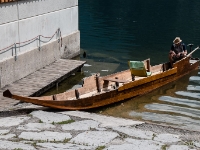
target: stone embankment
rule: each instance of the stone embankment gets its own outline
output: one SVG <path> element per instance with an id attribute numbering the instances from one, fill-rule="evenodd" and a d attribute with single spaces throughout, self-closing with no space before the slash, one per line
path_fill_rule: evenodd
<path id="1" fill-rule="evenodd" d="M 17 106 L 12 108 L 13 110 L 0 112 L 0 149 L 29 150 L 65 150 L 63 149 L 80 150 L 122 150 L 190 150 L 200 150 L 200 132 L 196 132 L 152 124 L 126 119 L 107 116 L 91 113 L 80 111 L 63 111 L 53 110 L 24 103 Z M 21 105 L 21 108 L 18 107 Z"/>

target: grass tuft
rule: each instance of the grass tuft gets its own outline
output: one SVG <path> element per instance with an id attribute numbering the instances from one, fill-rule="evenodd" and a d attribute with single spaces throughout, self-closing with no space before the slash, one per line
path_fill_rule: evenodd
<path id="1" fill-rule="evenodd" d="M 104 146 L 100 146 L 95 149 L 96 150 L 102 150 L 106 147 Z"/>
<path id="2" fill-rule="evenodd" d="M 69 124 L 75 122 L 74 120 L 66 120 L 68 121 L 57 122 L 57 124 Z"/>

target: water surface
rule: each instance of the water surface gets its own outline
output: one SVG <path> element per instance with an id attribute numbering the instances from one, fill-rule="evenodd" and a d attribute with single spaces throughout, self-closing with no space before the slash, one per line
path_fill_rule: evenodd
<path id="1" fill-rule="evenodd" d="M 77 59 L 87 61 L 82 73 L 77 73 L 70 78 L 59 85 L 58 89 L 54 89 L 50 93 L 58 93 L 82 84 L 81 79 L 97 72 L 103 75 L 111 74 L 128 68 L 127 60 L 143 60 L 147 58 L 151 58 L 151 65 L 162 63 L 168 61 L 168 53 L 175 37 L 180 36 L 185 44 L 193 43 L 195 49 L 200 43 L 200 13 L 199 9 L 200 5 L 200 1 L 172 0 L 163 1 L 153 0 L 149 1 L 129 0 L 124 1 L 120 0 L 79 0 L 79 26 L 81 37 L 81 56 Z M 177 81 L 171 83 L 148 94 L 132 99 L 92 111 L 99 113 L 113 116 L 158 123 L 163 124 L 168 124 L 173 126 L 191 130 L 200 130 L 200 75 L 199 70 L 193 72 Z M 193 57 L 200 57 L 200 50 L 193 54 Z M 87 55 L 84 59 L 82 55 L 85 50 Z"/>

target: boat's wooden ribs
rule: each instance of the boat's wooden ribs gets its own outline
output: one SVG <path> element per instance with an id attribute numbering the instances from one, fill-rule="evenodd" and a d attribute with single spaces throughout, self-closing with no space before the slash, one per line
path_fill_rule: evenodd
<path id="1" fill-rule="evenodd" d="M 150 58 L 147 59 L 143 61 L 146 69 L 148 72 L 152 72 L 151 71 Z"/>
<path id="2" fill-rule="evenodd" d="M 78 98 L 79 100 L 80 96 L 78 89 L 75 89 L 75 94 L 77 100 Z"/>
<path id="3" fill-rule="evenodd" d="M 56 95 L 54 95 L 52 96 L 53 100 L 57 100 L 57 99 Z"/>

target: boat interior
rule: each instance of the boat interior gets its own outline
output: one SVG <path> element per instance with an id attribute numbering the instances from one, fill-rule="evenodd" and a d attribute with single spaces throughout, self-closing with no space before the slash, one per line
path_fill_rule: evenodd
<path id="1" fill-rule="evenodd" d="M 116 90 L 120 87 L 127 83 L 132 82 L 146 78 L 149 76 L 147 73 L 150 72 L 150 76 L 152 76 L 168 70 L 172 67 L 171 66 L 169 62 L 153 66 L 150 65 L 150 59 L 148 59 L 139 62 L 142 62 L 144 66 L 143 68 L 139 68 L 139 71 L 137 69 L 133 71 L 132 72 L 133 67 L 127 70 L 115 73 L 110 75 L 104 76 L 101 77 L 99 73 L 93 75 L 89 77 L 84 78 L 82 87 L 75 89 L 71 89 L 63 93 L 53 95 L 49 96 L 37 97 L 37 99 L 54 100 L 62 101 L 65 100 L 75 100 L 89 97 L 107 92 L 114 90 Z M 130 62 L 128 62 L 130 68 Z M 132 73 L 134 73 L 135 71 L 136 75 Z M 138 71 L 139 73 L 137 76 Z"/>
<path id="2" fill-rule="evenodd" d="M 84 78 L 82 87 L 75 89 L 71 89 L 63 93 L 52 95 L 51 96 L 37 97 L 37 99 L 46 100 L 56 100 L 60 101 L 69 100 L 74 100 L 81 99 L 89 97 L 107 92 L 114 90 L 116 90 L 120 87 L 127 83 L 132 82 L 143 79 L 148 77 L 147 71 L 148 72 L 150 72 L 150 76 L 154 76 L 155 75 L 169 70 L 172 68 L 170 62 L 168 62 L 153 66 L 150 65 L 150 59 L 147 59 L 141 62 L 144 64 L 144 68 L 142 68 L 142 74 L 141 71 L 141 67 L 139 73 L 141 75 L 134 75 L 131 68 L 127 70 L 115 73 L 110 75 L 104 76 L 101 77 L 99 73 L 93 75 L 89 77 Z M 200 60 L 196 60 L 188 59 L 191 65 L 198 61 Z M 128 62 L 130 68 L 130 62 Z"/>

